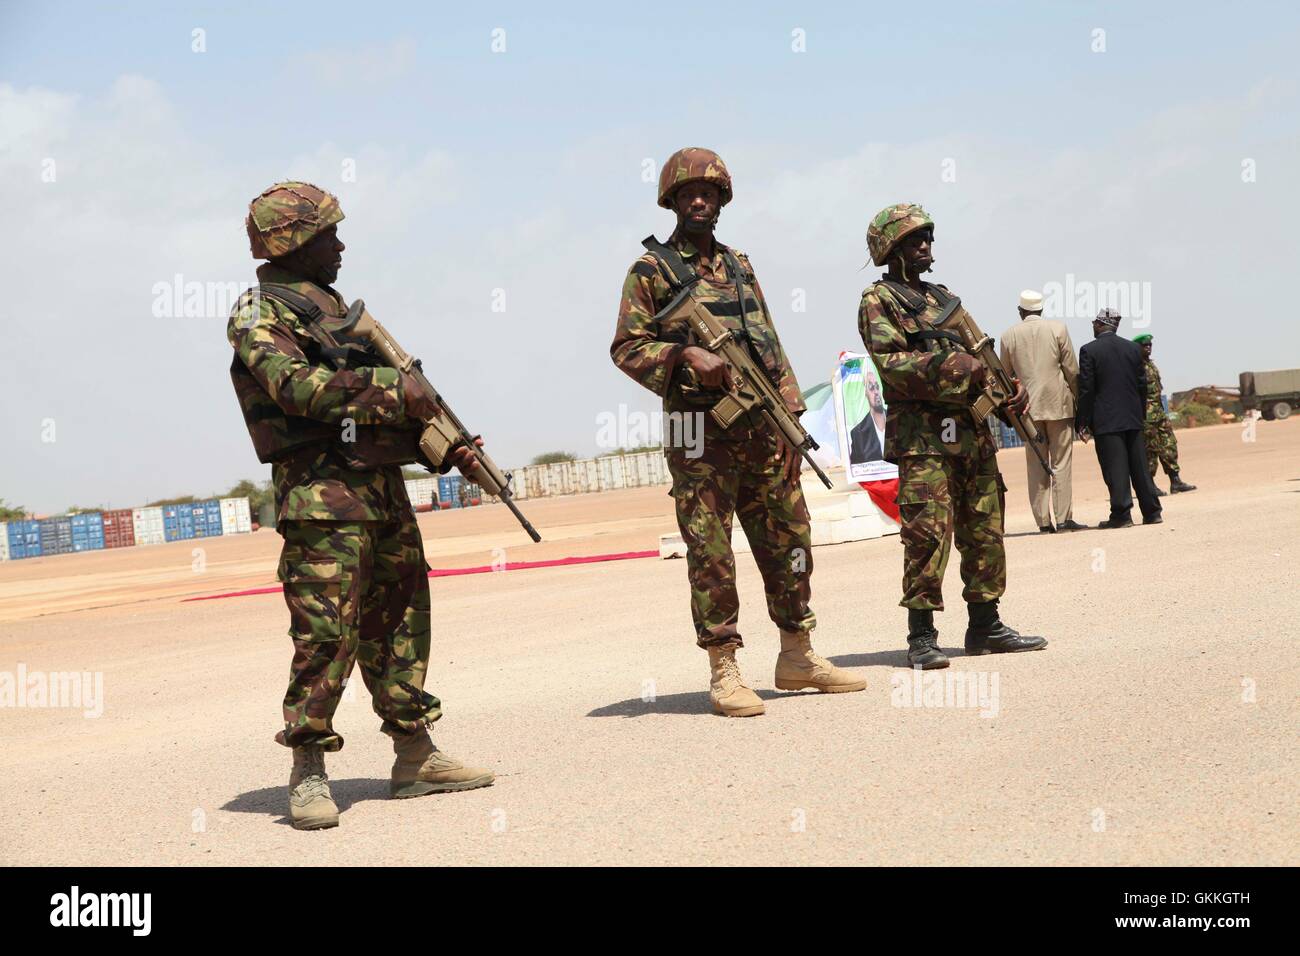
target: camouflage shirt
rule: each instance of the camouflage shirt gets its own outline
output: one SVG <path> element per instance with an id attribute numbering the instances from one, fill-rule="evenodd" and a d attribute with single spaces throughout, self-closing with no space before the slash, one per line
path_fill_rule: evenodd
<path id="1" fill-rule="evenodd" d="M 956 343 L 943 342 L 941 351 L 930 352 L 909 343 L 907 335 L 931 327 L 942 311 L 934 296 L 925 292 L 926 308 L 921 317 L 913 316 L 887 286 L 877 282 L 864 291 L 859 310 L 859 332 L 879 371 L 887 407 L 884 458 L 892 463 L 908 455 L 948 455 L 985 458 L 997 452 L 986 423 L 976 422 L 967 407 L 972 377 L 951 360 L 956 352 L 966 350 Z"/>
<path id="2" fill-rule="evenodd" d="M 357 426 L 379 425 L 412 426 L 418 424 L 407 417 L 399 372 L 387 367 L 337 369 L 333 365 L 312 363 L 307 352 L 316 353 L 315 342 L 291 309 L 268 297 L 262 297 L 254 307 L 253 300 L 243 298 L 229 320 L 227 338 L 248 370 L 284 413 L 337 426 L 341 433 L 348 418 Z M 277 505 L 277 528 L 287 521 L 306 520 L 361 521 L 396 519 L 410 509 L 400 465 L 361 470 L 349 466 L 335 446 L 314 444 L 293 450 L 272 464 L 272 479 Z M 321 288 L 267 262 L 257 269 L 258 282 L 280 284 L 310 299 L 329 318 L 343 317 L 347 305 L 333 288 Z"/>
<path id="3" fill-rule="evenodd" d="M 1157 423 L 1167 417 L 1161 401 L 1162 385 L 1158 370 L 1152 361 L 1148 358 L 1144 360 L 1144 369 L 1147 385 L 1145 416 L 1148 423 Z"/>
<path id="4" fill-rule="evenodd" d="M 679 362 L 683 350 L 691 341 L 685 318 L 661 325 L 653 316 L 673 298 L 671 286 L 654 256 L 647 252 L 633 263 L 624 282 L 616 332 L 610 351 L 615 364 L 638 383 L 663 397 L 665 412 L 699 411 L 701 407 L 688 401 L 676 386 L 681 384 Z M 702 278 L 691 293 L 702 301 L 717 301 L 732 305 L 732 313 L 719 316 L 728 328 L 747 332 L 770 377 L 793 414 L 801 414 L 806 408 L 795 376 L 778 337 L 767 306 L 747 256 L 737 250 L 729 249 L 741 265 L 745 303 L 743 320 L 736 306 L 736 289 L 727 272 L 722 244 L 715 242 L 714 257 L 705 261 L 690 240 L 675 232 L 665 244 L 677 250 L 683 258 Z M 738 421 L 729 434 L 739 436 L 746 431 Z"/>

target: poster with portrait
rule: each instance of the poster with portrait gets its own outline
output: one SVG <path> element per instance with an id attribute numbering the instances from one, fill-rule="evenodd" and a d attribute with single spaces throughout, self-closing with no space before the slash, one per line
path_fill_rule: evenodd
<path id="1" fill-rule="evenodd" d="M 832 381 L 837 419 L 841 459 L 845 464 L 848 480 L 860 483 L 896 480 L 897 466 L 885 461 L 883 455 L 886 406 L 878 373 L 869 355 L 845 351 L 840 354 L 838 366 Z"/>

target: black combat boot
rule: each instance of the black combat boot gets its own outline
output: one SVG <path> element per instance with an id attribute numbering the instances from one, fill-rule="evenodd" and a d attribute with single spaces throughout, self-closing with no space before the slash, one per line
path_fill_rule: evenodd
<path id="1" fill-rule="evenodd" d="M 1153 480 L 1153 486 L 1154 492 L 1156 497 L 1162 497 L 1166 496 L 1166 492 L 1165 492 L 1157 485 L 1155 485 Z"/>
<path id="2" fill-rule="evenodd" d="M 927 669 L 945 668 L 949 666 L 949 659 L 938 647 L 937 640 L 938 632 L 933 623 L 933 610 L 908 609 L 909 633 L 907 637 L 909 665 L 914 668 Z"/>
<path id="3" fill-rule="evenodd" d="M 965 650 L 968 655 L 981 655 L 995 653 L 1010 653 L 1041 649 L 1048 644 L 1045 638 L 1034 636 L 1023 636 L 1000 621 L 996 600 L 989 602 L 968 604 L 969 624 L 965 637 Z"/>
<path id="4" fill-rule="evenodd" d="M 1175 472 L 1170 478 L 1170 489 L 1171 493 L 1175 493 L 1188 492 L 1196 490 L 1196 486 L 1187 483 L 1182 480 L 1179 473 Z"/>

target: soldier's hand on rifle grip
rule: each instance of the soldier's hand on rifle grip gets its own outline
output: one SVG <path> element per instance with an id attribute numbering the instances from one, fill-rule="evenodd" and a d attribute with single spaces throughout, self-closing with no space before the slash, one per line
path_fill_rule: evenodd
<path id="1" fill-rule="evenodd" d="M 787 484 L 793 487 L 801 481 L 802 456 L 787 443 L 782 440 L 779 444 L 780 449 L 781 467 L 782 474 Z"/>
<path id="2" fill-rule="evenodd" d="M 449 453 L 448 458 L 452 466 L 456 467 L 465 477 L 473 480 L 478 472 L 477 459 L 472 450 L 463 445 L 459 445 Z M 484 445 L 481 437 L 476 437 L 475 445 L 480 448 Z"/>
<path id="3" fill-rule="evenodd" d="M 432 401 L 413 376 L 408 373 L 401 373 L 402 392 L 404 397 L 406 414 L 410 418 L 426 421 L 434 417 L 438 411 L 436 403 Z"/>
<path id="4" fill-rule="evenodd" d="M 682 353 L 681 360 L 694 371 L 701 386 L 708 388 L 718 388 L 723 386 L 726 369 L 726 362 L 715 354 L 697 346 L 687 346 Z"/>

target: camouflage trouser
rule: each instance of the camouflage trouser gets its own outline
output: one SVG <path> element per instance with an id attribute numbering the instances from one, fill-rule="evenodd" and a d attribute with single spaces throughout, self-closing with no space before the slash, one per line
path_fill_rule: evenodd
<path id="1" fill-rule="evenodd" d="M 755 429 L 751 436 L 732 442 L 706 437 L 700 457 L 688 458 L 685 449 L 672 448 L 667 455 L 679 528 L 687 548 L 687 566 L 692 612 L 699 647 L 741 647 L 743 642 L 737 628 L 739 609 L 734 555 L 731 546 L 733 514 L 738 516 L 764 582 L 769 616 L 783 631 L 810 631 L 817 621 L 809 606 L 812 566 L 810 521 L 801 486 L 787 484 L 781 474 L 780 439 L 765 429 Z"/>
<path id="2" fill-rule="evenodd" d="M 289 521 L 284 524 L 284 545 L 278 571 L 290 613 L 290 635 L 294 646 L 289 685 L 283 703 L 284 728 L 275 738 L 286 746 L 313 744 L 334 752 L 343 746 L 343 738 L 332 729 L 332 719 L 346 682 L 357 661 L 375 712 L 383 719 L 382 731 L 391 735 L 408 733 L 441 717 L 440 701 L 423 690 L 430 649 L 430 602 L 426 563 L 416 520 L 411 515 L 394 522 Z"/>
<path id="3" fill-rule="evenodd" d="M 1157 474 L 1157 461 L 1162 465 L 1166 475 L 1171 477 L 1177 475 L 1179 470 L 1177 443 L 1170 420 L 1165 416 L 1156 421 L 1146 421 L 1144 428 L 1148 472 L 1152 478 Z"/>
<path id="4" fill-rule="evenodd" d="M 1003 541 L 1005 485 L 992 455 L 982 460 L 953 456 L 907 456 L 900 459 L 897 497 L 904 550 L 903 598 L 899 605 L 912 609 L 943 610 L 942 584 L 954 535 L 961 557 L 960 572 L 964 583 L 963 598 L 968 602 L 987 602 L 999 598 L 1005 591 L 1006 565 Z"/>

